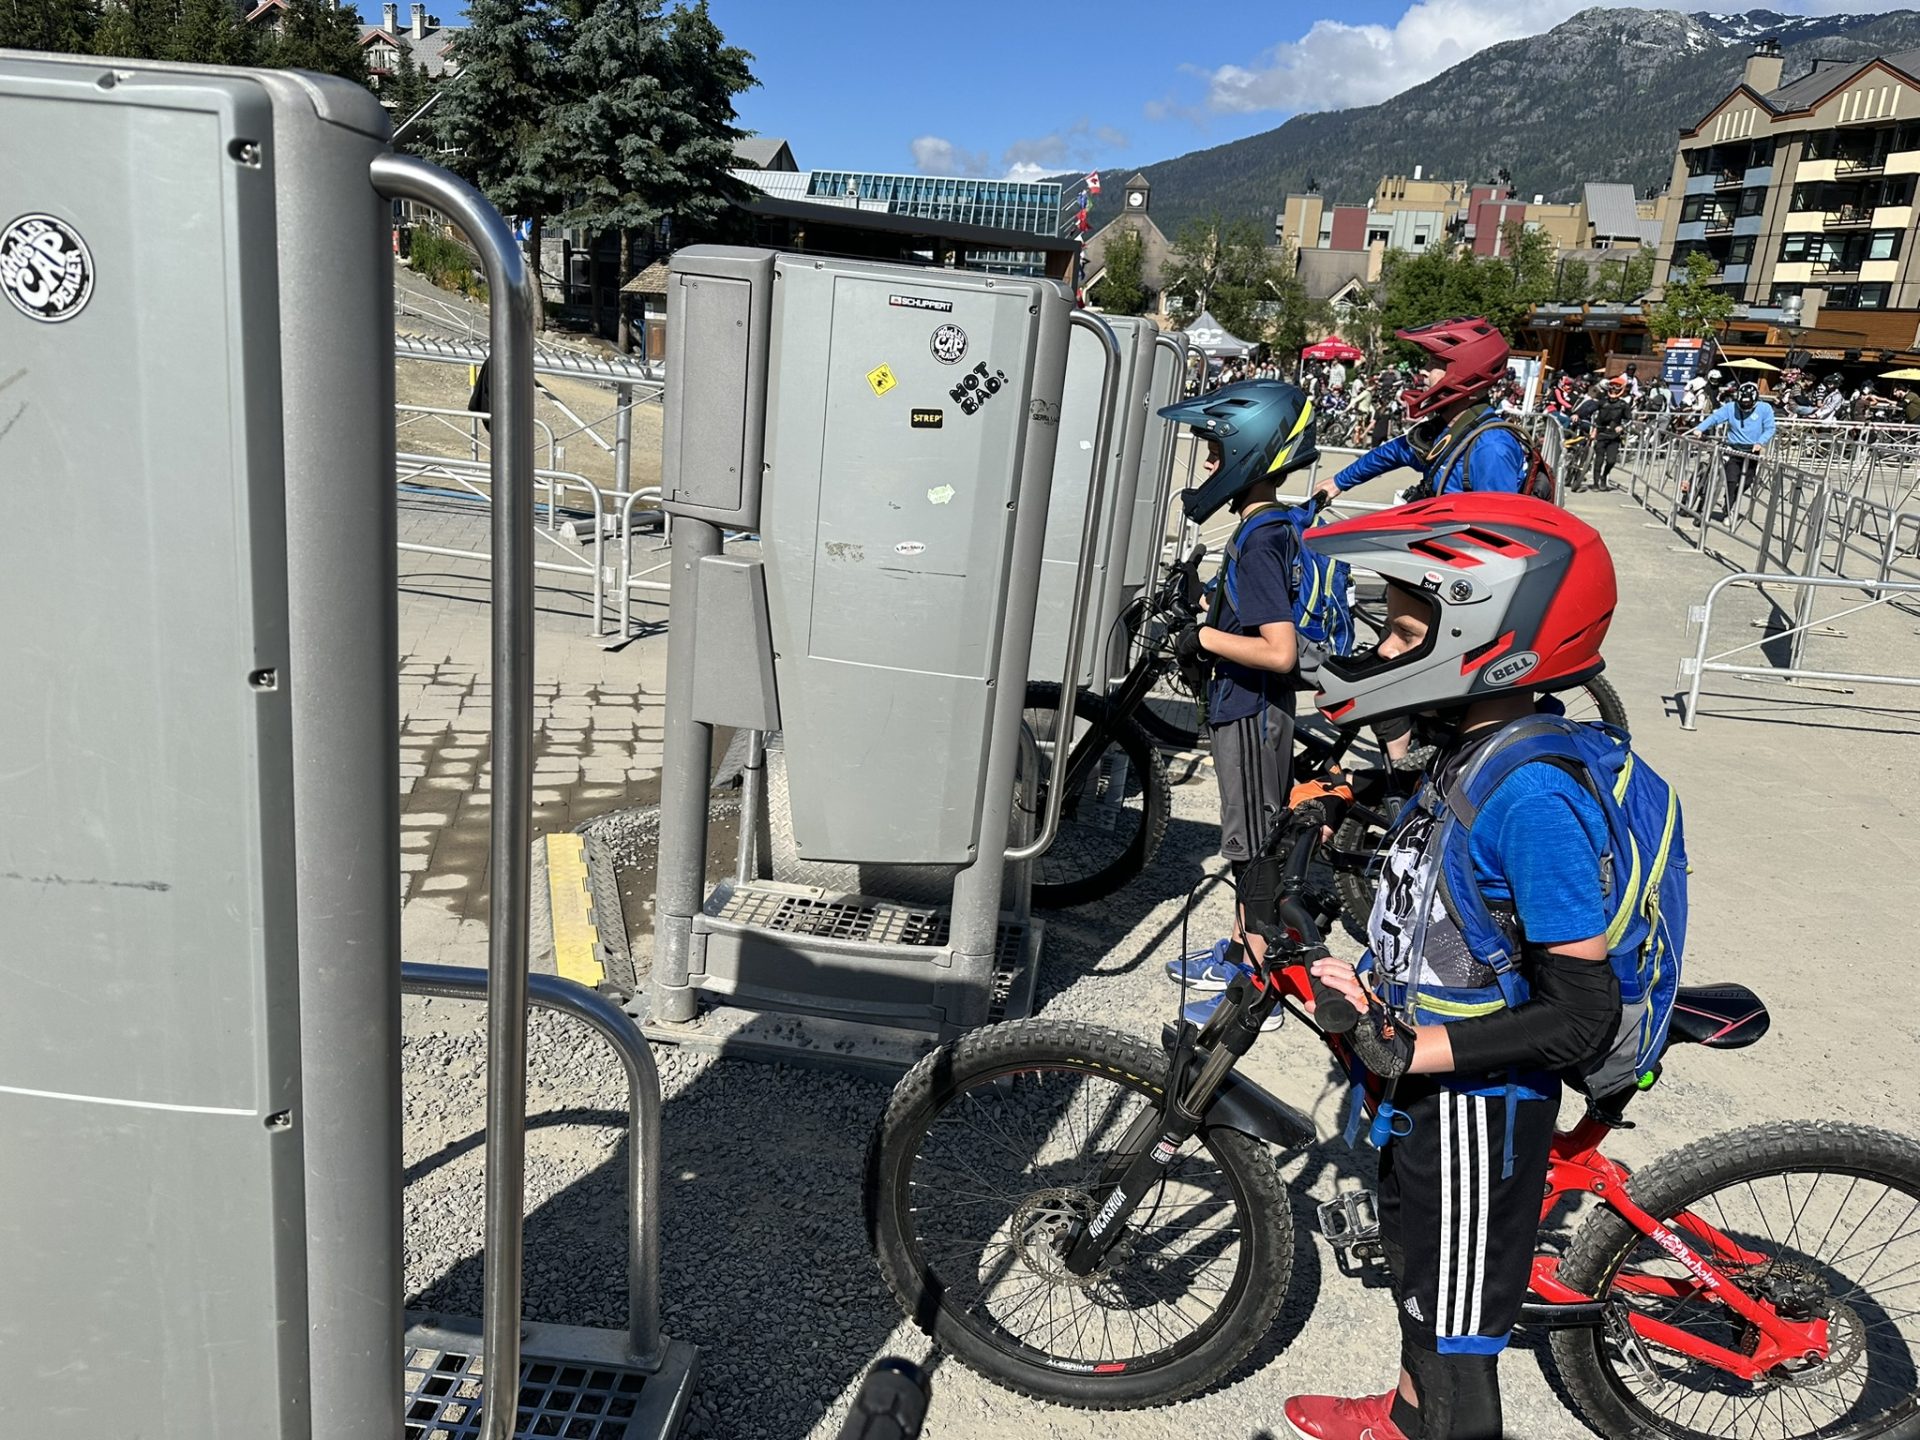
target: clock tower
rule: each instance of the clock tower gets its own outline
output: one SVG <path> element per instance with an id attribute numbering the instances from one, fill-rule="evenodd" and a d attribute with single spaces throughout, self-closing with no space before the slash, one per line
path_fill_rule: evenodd
<path id="1" fill-rule="evenodd" d="M 1123 190 L 1123 213 L 1135 215 L 1144 215 L 1149 211 L 1151 186 L 1144 174 L 1137 173 L 1125 183 Z"/>

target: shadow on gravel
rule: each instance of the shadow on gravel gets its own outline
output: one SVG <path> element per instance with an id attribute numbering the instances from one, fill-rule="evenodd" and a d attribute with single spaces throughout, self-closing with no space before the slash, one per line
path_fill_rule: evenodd
<path id="1" fill-rule="evenodd" d="M 885 1349 L 901 1313 L 880 1279 L 865 1236 L 861 1191 L 867 1140 L 889 1090 L 883 1083 L 841 1073 L 725 1060 L 705 1064 L 681 1090 L 673 1083 L 685 1057 L 659 1052 L 670 1099 L 664 1110 L 662 1198 L 663 1325 L 668 1334 L 701 1347 L 701 1381 L 684 1434 L 743 1440 L 787 1440 L 807 1434 Z M 525 1314 L 529 1320 L 617 1328 L 625 1327 L 626 1152 L 624 1111 L 565 1109 L 530 1116 L 530 1131 L 565 1125 L 607 1125 L 620 1136 L 592 1170 L 525 1217 Z M 479 1313 L 483 1255 L 464 1258 L 407 1301 L 410 1307 L 467 1316 Z M 483 1134 L 473 1132 L 409 1168 L 409 1182 L 483 1144 Z"/>

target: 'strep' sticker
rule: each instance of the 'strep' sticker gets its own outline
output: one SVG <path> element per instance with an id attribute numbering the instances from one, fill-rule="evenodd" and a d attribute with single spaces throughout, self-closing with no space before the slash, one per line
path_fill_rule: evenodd
<path id="1" fill-rule="evenodd" d="M 951 502 L 957 493 L 953 485 L 943 485 L 929 489 L 926 493 L 931 504 L 938 505 L 945 505 Z"/>
<path id="2" fill-rule="evenodd" d="M 910 413 L 910 424 L 912 428 L 927 429 L 939 429 L 943 427 L 944 413 L 942 409 L 915 408 Z"/>
<path id="3" fill-rule="evenodd" d="M 924 542 L 914 541 L 902 541 L 893 546 L 895 553 L 904 556 L 916 556 L 922 554 L 927 548 Z"/>
<path id="4" fill-rule="evenodd" d="M 876 396 L 883 396 L 897 386 L 897 379 L 888 365 L 882 364 L 867 373 L 865 378 Z"/>
<path id="5" fill-rule="evenodd" d="M 0 229 L 0 289 L 19 312 L 36 321 L 55 323 L 73 318 L 89 303 L 94 287 L 93 257 L 79 233 L 64 221 L 49 214 L 25 214 Z"/>
<path id="6" fill-rule="evenodd" d="M 933 332 L 930 339 L 930 348 L 934 357 L 943 364 L 958 364 L 964 359 L 968 348 L 968 338 L 966 332 L 958 325 L 948 323 L 938 326 Z"/>

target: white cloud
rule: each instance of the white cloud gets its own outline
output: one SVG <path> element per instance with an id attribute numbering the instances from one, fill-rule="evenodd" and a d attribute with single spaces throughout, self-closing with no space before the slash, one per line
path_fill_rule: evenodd
<path id="1" fill-rule="evenodd" d="M 1012 181 L 1036 181 L 1058 172 L 1061 167 L 1028 162 L 1017 162 L 1008 167 L 1003 178 Z"/>
<path id="2" fill-rule="evenodd" d="M 928 135 L 914 139 L 910 146 L 916 168 L 921 174 L 978 176 L 985 175 L 989 167 L 989 155 L 983 151 L 967 151 L 944 138 Z"/>
<path id="3" fill-rule="evenodd" d="M 1095 125 L 1084 117 L 1067 128 L 1039 137 L 1016 140 L 1003 151 L 1002 163 L 1006 168 L 1005 178 L 1012 180 L 1031 180 L 1076 169 L 1089 169 L 1101 163 L 1101 156 L 1127 148 L 1129 142 L 1126 134 L 1109 125 Z"/>
<path id="4" fill-rule="evenodd" d="M 1377 103 L 1427 80 L 1490 45 L 1547 31 L 1591 4 L 1593 0 L 1415 0 L 1392 26 L 1320 19 L 1300 38 L 1280 43 L 1247 66 L 1228 64 L 1209 70 L 1188 68 L 1206 81 L 1205 109 L 1214 113 L 1290 112 L 1338 109 Z M 1885 0 L 1775 0 L 1778 10 L 1798 14 L 1884 8 Z M 1185 112 L 1170 100 L 1148 101 L 1149 119 L 1173 118 Z M 1658 6 L 1661 0 L 1625 0 L 1631 4 Z"/>

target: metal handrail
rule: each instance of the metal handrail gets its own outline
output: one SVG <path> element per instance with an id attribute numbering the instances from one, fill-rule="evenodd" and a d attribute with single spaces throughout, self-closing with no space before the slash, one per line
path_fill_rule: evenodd
<path id="1" fill-rule="evenodd" d="M 1074 730 L 1081 648 L 1098 540 L 1098 530 L 1108 482 L 1113 423 L 1117 406 L 1122 355 L 1117 337 L 1108 324 L 1090 312 L 1077 310 L 1070 315 L 1070 323 L 1093 333 L 1105 349 L 1100 407 L 1094 437 L 1095 457 L 1083 519 L 1084 524 L 1069 615 L 1057 734 L 1071 736 Z M 1031 843 L 1006 849 L 1005 860 L 1015 863 L 1032 859 L 1046 852 L 1056 838 L 1065 795 L 1064 772 L 1052 776 L 1040 834 Z"/>
<path id="2" fill-rule="evenodd" d="M 666 1352 L 660 1325 L 660 1201 L 662 1098 L 657 1064 L 645 1039 L 617 1004 L 585 986 L 558 976 L 528 976 L 529 1005 L 563 1013 L 591 1027 L 615 1050 L 625 1070 L 628 1090 L 628 1350 L 637 1368 L 657 1370 Z M 400 969 L 403 992 L 428 997 L 487 1001 L 487 973 L 476 968 L 405 962 Z"/>
<path id="3" fill-rule="evenodd" d="M 483 1440 L 514 1440 L 518 1380 L 498 1381 L 520 1375 L 524 1245 L 522 1208 L 524 1189 L 532 772 L 533 652 L 534 291 L 525 259 L 504 219 L 470 183 L 417 157 L 388 153 L 373 158 L 368 176 L 378 194 L 428 204 L 460 225 L 479 256 L 490 289 L 489 348 L 494 364 L 491 475 L 497 503 L 492 504 L 491 637 L 492 646 L 490 867 L 492 880 L 488 925 L 488 1010 L 482 1361 L 487 1378 L 480 1431 Z"/>
<path id="4" fill-rule="evenodd" d="M 396 402 L 395 409 L 421 415 L 465 418 L 477 427 L 480 421 L 490 421 L 492 412 L 421 405 L 408 402 Z M 536 416 L 533 423 L 545 436 L 549 467 L 558 464 L 556 441 L 550 425 Z M 490 440 L 481 440 L 477 433 L 469 437 L 476 445 L 484 443 L 490 447 Z M 456 434 L 467 434 L 450 425 Z"/>

